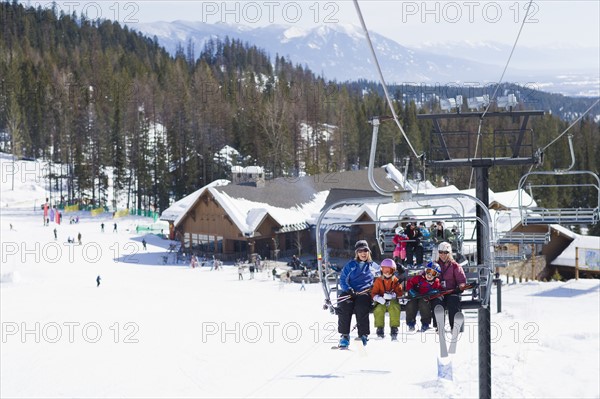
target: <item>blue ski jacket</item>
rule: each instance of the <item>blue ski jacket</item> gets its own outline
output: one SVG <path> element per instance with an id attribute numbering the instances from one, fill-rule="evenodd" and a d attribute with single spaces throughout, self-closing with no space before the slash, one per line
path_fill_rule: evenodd
<path id="1" fill-rule="evenodd" d="M 373 285 L 374 276 L 371 270 L 374 265 L 374 262 L 359 262 L 353 259 L 344 266 L 340 275 L 340 287 L 342 291 L 348 291 L 351 287 L 354 291 L 359 292 L 369 288 Z"/>

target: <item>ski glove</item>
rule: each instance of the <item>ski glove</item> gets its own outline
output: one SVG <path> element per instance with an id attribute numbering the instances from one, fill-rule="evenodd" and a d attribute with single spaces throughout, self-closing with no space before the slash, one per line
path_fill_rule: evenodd
<path id="1" fill-rule="evenodd" d="M 351 299 L 355 299 L 357 294 L 356 293 L 354 290 L 355 289 L 349 288 L 347 292 L 348 296 L 349 294 Z"/>
<path id="2" fill-rule="evenodd" d="M 409 293 L 409 296 L 413 297 L 413 298 L 419 295 L 418 289 L 416 288 L 411 288 L 408 293 Z"/>
<path id="3" fill-rule="evenodd" d="M 383 297 L 379 295 L 375 295 L 373 299 L 374 301 L 379 303 L 383 305 L 384 303 L 385 305 L 385 301 L 384 297 Z"/>
<path id="4" fill-rule="evenodd" d="M 460 287 L 456 287 L 453 292 L 457 294 L 461 293 L 462 289 L 461 291 Z"/>
<path id="5" fill-rule="evenodd" d="M 383 298 L 385 300 L 390 300 L 396 298 L 396 294 L 393 292 L 389 293 L 385 292 L 387 293 L 384 293 Z"/>

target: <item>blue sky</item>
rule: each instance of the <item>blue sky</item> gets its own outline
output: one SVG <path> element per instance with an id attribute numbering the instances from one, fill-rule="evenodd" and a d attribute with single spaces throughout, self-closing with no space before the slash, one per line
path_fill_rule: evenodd
<path id="1" fill-rule="evenodd" d="M 368 28 L 406 45 L 418 45 L 423 42 L 465 41 L 493 41 L 512 44 L 516 37 L 527 9 L 528 1 L 424 1 L 364 0 L 359 3 Z M 56 1 L 57 6 L 66 11 L 85 12 L 90 18 L 99 17 L 108 18 L 132 25 L 138 22 L 171 21 L 177 20 L 200 21 L 211 23 L 238 23 L 250 26 L 262 26 L 275 23 L 305 28 L 326 24 L 360 24 L 354 4 L 352 0 L 324 1 L 204 1 L 194 0 L 172 1 L 159 0 L 139 1 Z M 600 0 L 566 1 L 538 0 L 533 3 L 519 42 L 523 46 L 551 45 L 564 46 L 600 47 Z M 51 2 L 29 2 L 29 4 L 50 7 Z"/>

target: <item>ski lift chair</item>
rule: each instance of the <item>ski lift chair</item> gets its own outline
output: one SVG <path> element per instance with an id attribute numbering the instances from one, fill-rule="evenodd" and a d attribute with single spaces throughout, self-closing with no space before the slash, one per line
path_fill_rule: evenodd
<path id="1" fill-rule="evenodd" d="M 521 177 L 518 188 L 518 196 L 521 219 L 524 226 L 531 224 L 553 224 L 566 225 L 570 224 L 591 225 L 598 223 L 600 219 L 600 179 L 595 173 L 588 171 L 570 171 L 558 170 L 556 171 L 550 171 L 530 172 Z M 591 188 L 594 194 L 595 203 L 591 207 L 585 208 L 551 208 L 533 207 L 528 204 L 523 204 L 523 193 L 525 188 L 529 189 L 531 197 L 533 198 L 533 189 L 544 188 L 550 188 L 553 187 L 557 188 L 572 187 L 577 187 L 581 189 L 586 187 Z M 574 184 L 576 183 L 554 184 L 533 184 L 528 180 L 533 176 L 590 176 L 594 179 L 595 183 Z"/>

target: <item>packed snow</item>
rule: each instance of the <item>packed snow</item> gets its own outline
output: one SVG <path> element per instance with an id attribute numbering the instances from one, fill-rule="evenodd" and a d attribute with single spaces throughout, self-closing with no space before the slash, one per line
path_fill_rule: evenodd
<path id="1" fill-rule="evenodd" d="M 130 216 L 113 220 L 109 212 L 92 218 L 88 212 L 65 214 L 62 223 L 43 226 L 39 195 L 43 192 L 38 185 L 16 182 L 15 190 L 3 181 L 0 213 L 1 255 L 0 314 L 2 330 L 0 357 L 0 396 L 21 398 L 44 397 L 175 397 L 316 397 L 339 398 L 372 397 L 479 397 L 478 342 L 477 314 L 466 310 L 466 328 L 459 341 L 457 353 L 450 356 L 452 379 L 438 377 L 438 344 L 435 332 L 407 333 L 402 312 L 400 341 L 376 340 L 373 333 L 367 346 L 352 340 L 349 351 L 332 350 L 338 339 L 336 317 L 322 309 L 323 293 L 320 284 L 301 285 L 272 280 L 271 269 L 285 270 L 285 263 L 270 263 L 251 280 L 247 267 L 239 281 L 237 266 L 227 264 L 220 270 L 211 270 L 210 261 L 198 269 L 175 261 L 174 255 L 167 252 L 171 242 L 152 234 L 136 234 L 136 226 L 152 224 L 152 219 Z M 600 285 L 598 280 L 573 280 L 565 282 L 532 282 L 502 286 L 502 313 L 496 312 L 496 291 L 492 292 L 492 397 L 600 398 Z M 79 216 L 79 223 L 69 224 L 69 217 Z M 315 254 L 303 254 L 302 260 L 313 258 Z M 147 251 L 141 246 L 145 238 Z M 75 243 L 66 243 L 69 236 Z"/>

